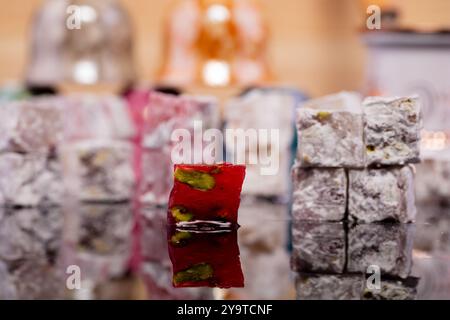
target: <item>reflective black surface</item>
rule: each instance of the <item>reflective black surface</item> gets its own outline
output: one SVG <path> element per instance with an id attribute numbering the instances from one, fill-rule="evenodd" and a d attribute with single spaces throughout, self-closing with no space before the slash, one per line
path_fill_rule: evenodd
<path id="1" fill-rule="evenodd" d="M 450 299 L 450 210 L 431 206 L 418 209 L 418 222 L 413 225 L 377 224 L 372 225 L 322 224 L 290 221 L 287 206 L 260 200 L 242 203 L 239 214 L 240 227 L 237 232 L 239 259 L 244 277 L 245 287 L 224 289 L 207 287 L 173 288 L 173 266 L 169 256 L 168 243 L 172 237 L 167 232 L 165 208 L 135 208 L 130 204 L 67 204 L 61 208 L 9 210 L 0 209 L 0 299 L 297 299 Z M 367 276 L 362 275 L 371 264 L 380 266 L 382 288 L 378 294 L 367 289 Z M 205 236 L 204 257 L 208 257 L 208 249 L 214 255 L 210 240 Z M 239 271 L 228 267 L 230 278 Z M 187 259 L 182 255 L 172 255 L 172 259 Z M 289 236 L 291 225 L 294 229 L 293 237 Z M 81 281 L 77 282 L 78 270 Z"/>

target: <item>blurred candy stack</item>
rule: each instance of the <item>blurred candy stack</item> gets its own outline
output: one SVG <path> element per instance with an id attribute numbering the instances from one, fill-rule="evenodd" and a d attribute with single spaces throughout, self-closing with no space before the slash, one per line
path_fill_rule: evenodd
<path id="1" fill-rule="evenodd" d="M 59 269 L 57 265 L 57 259 L 61 244 L 63 221 L 60 207 L 50 208 L 25 208 L 16 210 L 12 212 L 10 208 L 0 208 L 0 299 L 63 299 L 65 295 L 65 288 L 60 284 L 65 282 L 64 271 Z"/>
<path id="2" fill-rule="evenodd" d="M 239 241 L 246 286 L 242 288 L 233 288 L 224 293 L 224 297 L 234 299 L 286 299 L 291 298 L 293 290 L 288 261 L 288 212 L 287 205 L 291 188 L 290 170 L 294 157 L 294 151 L 296 147 L 295 120 L 295 110 L 299 102 L 306 99 L 301 93 L 292 89 L 271 87 L 251 89 L 225 103 L 224 115 L 225 119 L 225 132 L 232 129 L 235 134 L 239 130 L 246 135 L 245 149 L 240 149 L 238 144 L 226 140 L 226 156 L 229 161 L 239 161 L 243 159 L 246 166 L 246 175 L 242 192 L 243 199 L 239 212 L 239 221 L 242 226 L 239 230 Z M 250 139 L 252 131 L 258 133 L 258 142 Z M 275 170 L 269 173 L 272 166 Z M 267 133 L 267 139 L 262 138 Z M 252 162 L 252 158 L 258 161 Z M 269 174 L 263 174 L 266 170 Z"/>
<path id="3" fill-rule="evenodd" d="M 133 169 L 133 148 L 132 139 L 135 134 L 135 128 L 126 104 L 122 99 L 114 96 L 86 96 L 73 96 L 65 99 L 64 143 L 60 147 L 60 152 L 62 159 L 66 190 L 71 197 L 84 202 L 122 202 L 131 200 L 135 189 L 135 175 Z"/>
<path id="4" fill-rule="evenodd" d="M 155 92 L 151 92 L 148 97 L 148 103 L 141 109 L 142 119 L 137 118 L 138 121 L 142 121 L 141 126 L 140 150 L 140 165 L 139 198 L 142 203 L 165 206 L 172 186 L 172 180 L 173 164 L 178 163 L 201 163 L 205 161 L 203 157 L 203 148 L 194 148 L 194 133 L 202 139 L 202 130 L 220 129 L 220 118 L 218 102 L 214 97 L 192 96 L 177 96 Z M 191 156 L 186 159 L 173 159 L 172 154 L 175 145 L 181 141 L 174 139 L 172 135 L 176 129 L 185 129 L 191 143 L 187 147 L 191 152 Z"/>
<path id="5" fill-rule="evenodd" d="M 263 135 L 259 134 L 258 141 L 246 141 L 245 150 L 238 150 L 235 143 L 228 141 L 226 146 L 227 156 L 234 161 L 238 160 L 244 155 L 247 172 L 243 190 L 243 195 L 268 198 L 283 202 L 287 202 L 291 183 L 289 172 L 293 159 L 293 150 L 295 146 L 295 109 L 299 102 L 305 99 L 303 95 L 296 90 L 284 88 L 260 88 L 248 90 L 242 95 L 230 100 L 225 107 L 225 130 L 243 130 L 246 134 L 248 130 L 261 130 L 267 132 L 267 140 L 263 139 Z M 272 165 L 275 170 L 266 174 L 264 170 L 268 171 Z M 271 137 L 275 130 L 278 136 Z M 257 159 L 255 164 L 249 159 Z M 261 151 L 267 150 L 266 155 Z M 276 138 L 272 142 L 270 138 Z"/>
<path id="6" fill-rule="evenodd" d="M 44 206 L 61 204 L 65 193 L 78 200 L 92 202 L 113 202 L 130 200 L 134 190 L 134 175 L 132 165 L 132 145 L 130 141 L 134 134 L 134 126 L 124 102 L 117 97 L 109 96 L 72 96 L 68 97 L 44 97 L 8 103 L 0 108 L 0 169 L 2 173 L 0 180 L 0 203 L 9 206 Z"/>
<path id="7" fill-rule="evenodd" d="M 63 141 L 63 110 L 61 106 L 61 100 L 57 98 L 43 97 L 3 104 L 0 109 L 0 202 L 1 206 L 18 207 L 51 206 L 60 204 L 62 200 L 63 190 L 61 169 L 57 154 L 57 146 Z"/>
<path id="8" fill-rule="evenodd" d="M 60 269 L 67 273 L 74 274 L 80 267 L 80 282 L 81 290 L 70 290 L 73 299 L 101 299 L 97 290 L 103 285 L 107 285 L 113 279 L 122 279 L 129 269 L 129 262 L 131 253 L 133 220 L 132 207 L 129 203 L 112 204 L 104 203 L 69 203 L 64 206 L 64 223 L 62 248 L 58 262 Z M 109 291 L 110 296 L 118 293 Z"/>
<path id="9" fill-rule="evenodd" d="M 446 207 L 450 205 L 450 149 L 443 149 L 441 150 L 426 150 L 422 155 L 422 163 L 417 166 L 417 176 L 416 191 L 417 201 L 422 204 L 430 205 L 431 204 Z"/>
<path id="10" fill-rule="evenodd" d="M 344 92 L 331 96 L 309 101 L 298 110 L 298 128 L 299 144 L 296 164 L 293 169 L 294 189 L 292 239 L 293 249 L 291 263 L 293 269 L 297 273 L 297 294 L 300 299 L 414 299 L 417 292 L 418 279 L 411 276 L 413 235 L 416 211 L 414 195 L 414 176 L 412 164 L 418 162 L 421 124 L 420 106 L 417 98 L 385 98 L 371 97 L 362 101 L 357 93 Z M 379 282 L 373 281 L 374 277 L 366 279 L 366 274 L 378 276 Z"/>

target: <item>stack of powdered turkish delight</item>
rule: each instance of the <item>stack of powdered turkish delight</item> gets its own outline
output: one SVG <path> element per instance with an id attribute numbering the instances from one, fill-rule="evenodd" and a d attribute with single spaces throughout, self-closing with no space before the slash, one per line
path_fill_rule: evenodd
<path id="1" fill-rule="evenodd" d="M 419 151 L 421 120 L 420 105 L 416 97 L 398 98 L 385 98 L 369 97 L 362 102 L 357 93 L 344 92 L 308 102 L 298 110 L 298 128 L 299 144 L 296 164 L 293 169 L 294 189 L 292 213 L 294 221 L 292 229 L 293 245 L 292 268 L 298 273 L 297 290 L 299 299 L 410 299 L 415 297 L 418 279 L 410 276 L 412 261 L 412 235 L 416 210 L 414 200 L 414 173 L 411 163 L 419 162 Z M 373 283 L 364 275 L 378 272 L 381 281 Z"/>
<path id="2" fill-rule="evenodd" d="M 374 222 L 388 219 L 401 222 L 410 222 L 414 220 L 416 212 L 414 200 L 414 180 L 413 167 L 408 164 L 420 162 L 419 151 L 421 120 L 420 106 L 417 98 L 382 98 L 370 97 L 361 102 L 360 96 L 355 93 L 344 92 L 335 95 L 307 102 L 298 111 L 298 130 L 299 144 L 296 164 L 293 169 L 294 183 L 293 214 L 295 218 L 329 221 L 341 221 L 347 217 L 351 220 L 366 222 Z"/>
<path id="3" fill-rule="evenodd" d="M 0 205 L 11 207 L 53 206 L 61 203 L 63 193 L 61 172 L 56 150 L 63 137 L 63 111 L 58 98 L 43 97 L 28 100 L 6 103 L 0 107 Z"/>
<path id="4" fill-rule="evenodd" d="M 225 106 L 225 132 L 230 129 L 235 135 L 241 131 L 246 135 L 245 145 L 240 146 L 234 141 L 226 140 L 226 148 L 227 156 L 234 162 L 246 164 L 247 168 L 247 173 L 243 188 L 243 194 L 252 196 L 270 198 L 278 200 L 287 200 L 286 196 L 290 190 L 291 181 L 289 173 L 294 157 L 293 153 L 295 138 L 295 108 L 305 97 L 296 90 L 284 88 L 257 88 L 248 91 L 238 97 L 231 99 Z M 252 140 L 252 134 L 258 138 Z"/>
<path id="5" fill-rule="evenodd" d="M 74 197 L 83 202 L 118 202 L 129 201 L 132 197 L 135 190 L 135 177 L 133 169 L 133 145 L 131 140 L 134 136 L 135 132 L 134 124 L 127 109 L 126 103 L 116 96 L 86 96 L 72 96 L 65 99 L 65 135 L 64 143 L 60 148 L 60 152 L 63 162 L 63 168 L 66 188 L 70 196 Z"/>

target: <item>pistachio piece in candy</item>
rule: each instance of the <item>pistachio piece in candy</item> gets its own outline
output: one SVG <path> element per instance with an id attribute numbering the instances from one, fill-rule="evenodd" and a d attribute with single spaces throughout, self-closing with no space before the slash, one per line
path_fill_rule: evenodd
<path id="1" fill-rule="evenodd" d="M 176 206 L 170 209 L 172 215 L 178 223 L 179 222 L 184 221 L 184 222 L 189 221 L 191 221 L 193 218 L 193 214 L 191 213 L 185 208 L 181 206 Z"/>
<path id="2" fill-rule="evenodd" d="M 178 272 L 174 275 L 173 280 L 174 284 L 178 284 L 186 282 L 191 282 L 204 281 L 210 279 L 213 275 L 213 269 L 210 264 L 204 263 L 200 263 L 189 268 L 183 271 Z"/>
<path id="3" fill-rule="evenodd" d="M 316 116 L 317 119 L 322 122 L 327 120 L 331 117 L 331 113 L 329 112 L 323 111 L 321 111 L 317 113 Z"/>
<path id="4" fill-rule="evenodd" d="M 207 191 L 213 189 L 215 186 L 215 180 L 213 176 L 205 172 L 198 171 L 194 170 L 188 170 L 177 168 L 175 171 L 174 176 L 177 181 L 187 184 L 193 188 L 203 191 Z"/>
<path id="5" fill-rule="evenodd" d="M 180 232 L 176 232 L 171 238 L 171 243 L 175 245 L 178 245 L 186 241 L 192 237 L 192 234 L 189 232 L 178 231 Z"/>

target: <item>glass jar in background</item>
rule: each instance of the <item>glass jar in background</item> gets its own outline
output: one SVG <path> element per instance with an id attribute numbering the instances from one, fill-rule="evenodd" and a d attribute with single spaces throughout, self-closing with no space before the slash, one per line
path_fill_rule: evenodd
<path id="1" fill-rule="evenodd" d="M 268 30 L 259 7 L 256 2 L 249 0 L 178 0 L 173 3 L 168 16 L 164 40 L 164 59 L 160 75 L 160 81 L 166 84 L 179 86 L 202 85 L 213 87 L 223 87 L 233 85 L 252 85 L 264 83 L 271 78 L 266 56 Z"/>
<path id="2" fill-rule="evenodd" d="M 69 83 L 83 85 L 91 85 L 104 83 L 125 86 L 131 83 L 135 77 L 135 72 L 133 60 L 133 48 L 132 29 L 130 19 L 118 1 L 114 0 L 47 0 L 37 12 L 32 23 L 31 34 L 31 46 L 30 57 L 26 75 L 27 84 L 34 87 L 52 86 L 56 87 L 64 83 Z"/>

